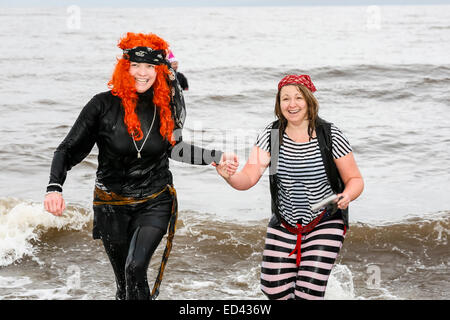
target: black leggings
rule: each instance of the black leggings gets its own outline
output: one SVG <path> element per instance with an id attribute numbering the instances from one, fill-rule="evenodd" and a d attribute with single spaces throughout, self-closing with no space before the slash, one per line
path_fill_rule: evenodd
<path id="1" fill-rule="evenodd" d="M 106 237 L 102 238 L 103 244 L 113 268 L 115 275 L 117 288 L 116 299 L 121 300 L 149 300 L 151 295 L 147 279 L 147 269 L 153 254 L 163 237 L 165 233 L 162 229 L 151 226 L 138 226 L 135 230 L 129 242 L 119 242 L 107 241 Z"/>

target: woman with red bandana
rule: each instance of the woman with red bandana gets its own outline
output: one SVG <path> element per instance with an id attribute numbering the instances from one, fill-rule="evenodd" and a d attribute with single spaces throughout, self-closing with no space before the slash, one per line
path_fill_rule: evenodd
<path id="1" fill-rule="evenodd" d="M 177 201 L 169 165 L 169 158 L 186 163 L 204 165 L 220 163 L 219 168 L 223 167 L 223 154 L 219 151 L 202 149 L 182 141 L 181 131 L 185 117 L 185 109 L 182 91 L 166 57 L 168 45 L 164 40 L 153 34 L 141 34 L 129 33 L 117 44 L 124 53 L 117 63 L 109 84 L 110 90 L 94 96 L 83 109 L 67 136 L 55 151 L 51 167 L 50 178 L 44 203 L 45 209 L 56 216 L 61 216 L 65 206 L 62 194 L 62 187 L 68 170 L 83 160 L 96 144 L 98 148 L 98 161 L 93 206 L 94 212 L 93 239 L 101 239 L 114 271 L 117 285 L 116 299 L 153 299 L 157 297 L 164 269 L 171 249 L 177 215 Z M 147 281 L 147 271 L 151 257 L 167 230 L 169 231 L 167 243 L 156 282 L 151 293 Z"/>
<path id="2" fill-rule="evenodd" d="M 330 273 L 342 245 L 348 224 L 348 204 L 360 195 L 363 189 L 363 180 L 354 158 L 350 144 L 342 132 L 333 124 L 318 117 L 318 102 L 313 94 L 317 90 L 308 75 L 288 75 L 279 82 L 275 106 L 275 113 L 277 120 L 269 124 L 259 135 L 247 162 L 241 171 L 229 177 L 224 166 L 216 169 L 233 188 L 246 191 L 257 183 L 267 167 L 271 165 L 269 177 L 272 200 L 272 217 L 269 222 L 261 268 L 261 289 L 269 299 L 323 299 Z M 321 200 L 333 198 L 327 203 Z"/>

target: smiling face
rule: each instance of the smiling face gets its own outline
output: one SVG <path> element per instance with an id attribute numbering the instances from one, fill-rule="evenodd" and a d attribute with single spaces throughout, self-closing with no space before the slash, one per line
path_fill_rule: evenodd
<path id="1" fill-rule="evenodd" d="M 297 86 L 293 85 L 287 85 L 282 87 L 280 93 L 280 107 L 282 115 L 286 118 L 287 121 L 293 124 L 300 124 L 306 119 L 308 119 L 308 105 L 302 93 Z"/>
<path id="2" fill-rule="evenodd" d="M 156 74 L 155 65 L 147 63 L 130 62 L 130 66 L 129 71 L 130 75 L 135 78 L 135 86 L 138 93 L 142 93 L 150 89 L 154 82 L 156 78 Z"/>

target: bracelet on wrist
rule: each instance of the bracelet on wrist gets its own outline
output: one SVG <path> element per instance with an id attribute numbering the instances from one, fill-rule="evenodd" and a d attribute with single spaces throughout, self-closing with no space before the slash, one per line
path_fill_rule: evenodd
<path id="1" fill-rule="evenodd" d="M 54 190 L 56 191 L 48 191 L 44 194 L 47 195 L 53 193 L 57 193 L 61 195 L 62 195 L 62 192 L 58 191 Z"/>
<path id="2" fill-rule="evenodd" d="M 62 185 L 58 183 L 49 183 L 47 186 L 46 191 L 48 192 L 57 191 L 62 193 L 63 189 Z"/>
<path id="3" fill-rule="evenodd" d="M 47 186 L 47 187 L 56 186 L 62 189 L 63 188 L 61 184 L 57 183 L 49 183 Z"/>

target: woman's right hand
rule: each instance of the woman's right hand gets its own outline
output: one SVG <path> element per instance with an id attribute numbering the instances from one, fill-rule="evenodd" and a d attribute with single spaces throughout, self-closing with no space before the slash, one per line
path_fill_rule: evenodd
<path id="1" fill-rule="evenodd" d="M 45 195 L 44 206 L 45 210 L 56 216 L 62 216 L 62 213 L 65 209 L 65 202 L 61 193 L 55 192 L 51 192 Z"/>

